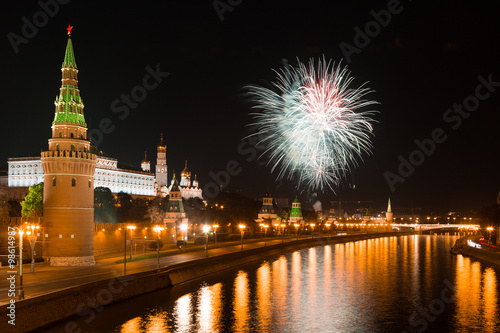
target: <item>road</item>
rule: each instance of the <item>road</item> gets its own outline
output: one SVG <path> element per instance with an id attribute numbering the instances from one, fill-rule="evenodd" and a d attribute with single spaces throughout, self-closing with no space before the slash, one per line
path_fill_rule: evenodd
<path id="1" fill-rule="evenodd" d="M 30 264 L 23 264 L 23 283 L 26 299 L 53 292 L 77 285 L 123 276 L 124 270 L 124 263 L 116 264 L 117 260 L 123 259 L 123 253 L 116 253 L 116 256 L 108 256 L 96 257 L 96 265 L 89 267 L 53 267 L 46 263 L 35 264 L 35 272 L 30 272 Z M 203 245 L 192 245 L 187 247 L 186 252 L 176 249 L 161 251 L 160 264 L 161 268 L 198 259 L 206 258 L 206 251 Z M 153 258 L 127 262 L 126 267 L 127 276 L 157 269 L 157 257 Z M 225 242 L 209 245 L 208 256 L 211 257 L 241 251 L 241 242 Z M 0 306 L 9 302 L 8 291 L 9 283 L 7 279 L 11 274 L 9 267 L 1 267 L 0 272 Z M 244 240 L 243 249 L 247 250 L 265 246 L 264 240 Z M 267 246 L 287 242 L 297 241 L 295 237 L 286 237 L 284 238 L 268 238 L 266 242 Z M 16 274 L 17 282 L 17 291 L 19 288 L 19 274 Z M 15 266 L 15 271 L 19 272 L 19 267 Z M 311 238 L 303 236 L 298 239 Z"/>

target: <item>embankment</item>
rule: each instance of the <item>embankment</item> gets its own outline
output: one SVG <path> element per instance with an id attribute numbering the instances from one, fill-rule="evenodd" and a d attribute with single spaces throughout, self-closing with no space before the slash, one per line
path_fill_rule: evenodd
<path id="1" fill-rule="evenodd" d="M 16 326 L 8 325 L 6 316 L 0 323 L 0 332 L 26 332 L 50 325 L 78 314 L 90 319 L 99 312 L 108 304 L 128 299 L 136 296 L 172 286 L 211 274 L 242 265 L 300 249 L 321 245 L 354 241 L 391 236 L 409 235 L 414 233 L 386 232 L 385 233 L 363 234 L 313 238 L 254 249 L 201 259 L 162 268 L 157 272 L 156 270 L 79 285 L 43 295 L 16 302 L 15 307 Z M 70 318 L 66 324 L 65 332 L 84 332 Z M 1 308 L 3 313 L 11 313 L 5 304 Z"/>

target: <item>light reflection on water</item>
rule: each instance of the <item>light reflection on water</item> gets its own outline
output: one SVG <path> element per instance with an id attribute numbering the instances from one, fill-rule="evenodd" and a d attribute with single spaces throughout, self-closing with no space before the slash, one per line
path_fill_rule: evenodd
<path id="1" fill-rule="evenodd" d="M 187 287 L 174 287 L 167 291 L 155 293 L 142 303 L 152 306 L 139 305 L 133 300 L 109 306 L 109 310 L 118 313 L 114 316 L 114 332 L 126 333 L 139 332 L 394 332 L 412 332 L 426 325 L 426 332 L 500 332 L 499 316 L 498 283 L 499 270 L 465 257 L 452 255 L 448 252 L 457 236 L 414 236 L 384 238 L 316 247 L 293 252 L 257 265 L 252 265 L 227 273 L 222 273 L 215 281 L 194 283 Z M 443 305 L 442 309 L 437 307 L 444 294 L 451 297 L 446 280 L 455 290 L 453 303 Z M 82 331 L 99 332 L 100 320 L 95 320 L 93 330 Z M 138 315 L 122 314 L 125 308 L 132 308 Z M 433 315 L 426 320 L 422 310 Z M 175 294 L 175 290 L 183 290 L 183 294 Z"/>

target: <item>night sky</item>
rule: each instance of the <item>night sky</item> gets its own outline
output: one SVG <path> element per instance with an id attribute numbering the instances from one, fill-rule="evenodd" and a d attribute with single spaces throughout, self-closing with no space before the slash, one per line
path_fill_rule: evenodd
<path id="1" fill-rule="evenodd" d="M 1 75 L 2 115 L 0 160 L 5 164 L 8 157 L 35 155 L 47 148 L 56 97 L 59 93 L 62 62 L 67 41 L 66 26 L 74 25 L 72 37 L 79 74 L 79 84 L 87 122 L 94 130 L 105 117 L 111 120 L 115 130 L 103 135 L 98 147 L 110 156 L 139 167 L 145 149 L 154 167 L 160 133 L 165 132 L 169 178 L 174 168 L 178 176 L 187 158 L 192 173 L 197 174 L 202 186 L 212 181 L 208 173 L 224 170 L 230 160 L 237 161 L 243 171 L 231 177 L 226 190 L 257 198 L 262 196 L 268 186 L 274 196 L 291 198 L 298 193 L 306 208 L 319 199 L 325 209 L 330 207 L 329 200 L 370 200 L 373 208 L 382 208 L 390 195 L 394 209 L 413 206 L 438 211 L 478 209 L 494 203 L 500 189 L 499 119 L 500 85 L 480 89 L 481 96 L 490 93 L 467 118 L 444 118 L 450 108 L 467 100 L 472 103 L 481 77 L 500 83 L 500 24 L 492 2 L 442 1 L 438 2 L 402 1 L 398 7 L 387 1 L 352 2 L 348 1 L 229 1 L 235 6 L 219 15 L 212 1 L 87 2 L 74 0 L 59 5 L 53 16 L 43 22 L 42 7 L 35 1 L 10 1 L 2 11 Z M 358 86 L 367 81 L 376 92 L 370 96 L 380 103 L 374 126 L 373 155 L 367 156 L 336 194 L 329 191 L 311 193 L 295 187 L 294 181 L 276 182 L 264 160 L 253 159 L 242 139 L 250 133 L 251 103 L 245 95 L 245 84 L 267 85 L 276 77 L 271 69 L 280 69 L 284 58 L 294 65 L 297 57 L 303 62 L 323 56 L 347 64 Z M 404 182 L 398 182 L 392 192 L 384 176 L 387 171 L 397 174 L 400 155 L 406 159 L 417 147 L 413 140 L 430 139 L 435 128 L 441 128 L 446 136 Z M 112 103 L 141 83 L 150 66 L 170 74 L 127 114 L 113 111 Z M 367 23 L 375 20 L 371 13 L 387 9 L 389 5 L 395 12 L 388 23 L 347 59 L 340 46 L 349 44 L 355 47 L 356 27 L 364 31 Z M 14 48 L 9 38 L 9 32 L 22 37 L 23 18 L 32 23 L 34 14 L 41 22 L 36 33 Z"/>

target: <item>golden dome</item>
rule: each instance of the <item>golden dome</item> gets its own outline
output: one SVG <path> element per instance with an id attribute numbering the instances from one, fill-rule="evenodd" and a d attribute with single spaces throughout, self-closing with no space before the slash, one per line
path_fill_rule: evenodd
<path id="1" fill-rule="evenodd" d="M 185 162 L 185 167 L 181 173 L 181 178 L 184 177 L 191 177 L 191 173 L 188 169 L 187 164 L 187 159 Z"/>
<path id="2" fill-rule="evenodd" d="M 145 157 L 142 161 L 141 163 L 150 163 L 150 162 L 147 158 L 147 151 L 145 151 Z"/>
<path id="3" fill-rule="evenodd" d="M 160 142 L 157 146 L 157 148 L 162 148 L 166 149 L 166 145 L 164 144 L 163 137 L 163 133 L 161 133 L 161 138 Z"/>

